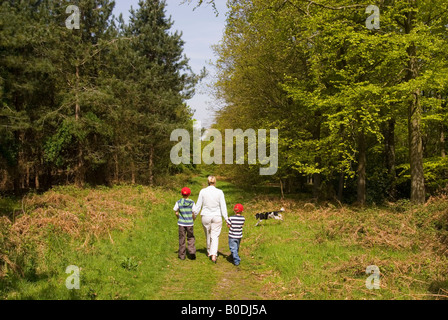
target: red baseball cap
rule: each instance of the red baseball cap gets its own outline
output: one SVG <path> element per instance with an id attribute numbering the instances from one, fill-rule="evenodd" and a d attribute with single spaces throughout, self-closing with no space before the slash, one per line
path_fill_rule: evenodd
<path id="1" fill-rule="evenodd" d="M 234 208 L 234 211 L 239 212 L 243 212 L 244 208 L 243 205 L 239 204 L 236 204 Z"/>
<path id="2" fill-rule="evenodd" d="M 183 196 L 187 196 L 191 195 L 191 190 L 187 187 L 186 187 L 182 189 L 181 193 Z"/>

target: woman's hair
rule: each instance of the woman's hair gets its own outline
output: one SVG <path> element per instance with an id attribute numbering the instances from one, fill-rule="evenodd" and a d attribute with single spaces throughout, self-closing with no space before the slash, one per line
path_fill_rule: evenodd
<path id="1" fill-rule="evenodd" d="M 216 185 L 216 177 L 214 176 L 209 176 L 208 179 L 208 183 L 209 187 L 211 185 Z"/>

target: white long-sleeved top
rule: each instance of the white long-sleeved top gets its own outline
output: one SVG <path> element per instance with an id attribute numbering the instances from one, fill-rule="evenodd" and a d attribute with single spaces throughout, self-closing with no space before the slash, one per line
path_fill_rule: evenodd
<path id="1" fill-rule="evenodd" d="M 226 222 L 228 220 L 228 216 L 224 193 L 222 190 L 218 189 L 214 186 L 210 186 L 205 188 L 200 191 L 198 199 L 195 206 L 194 206 L 193 210 L 196 215 L 202 210 L 201 215 L 204 216 L 223 216 Z"/>

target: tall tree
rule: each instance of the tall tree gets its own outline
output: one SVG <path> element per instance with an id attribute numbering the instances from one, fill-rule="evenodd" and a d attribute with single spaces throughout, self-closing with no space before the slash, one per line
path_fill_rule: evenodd
<path id="1" fill-rule="evenodd" d="M 441 0 L 435 8 L 430 1 L 383 1 L 379 3 L 381 27 L 376 29 L 367 28 L 366 21 L 369 15 L 366 4 L 361 1 L 302 1 L 235 0 L 230 2 L 230 11 L 224 40 L 218 51 L 221 58 L 218 65 L 221 77 L 217 83 L 221 97 L 229 105 L 218 113 L 218 121 L 239 117 L 247 125 L 275 123 L 280 131 L 285 173 L 290 169 L 297 175 L 313 175 L 315 195 L 321 183 L 327 186 L 337 177 L 340 197 L 342 196 L 342 178 L 353 179 L 358 201 L 365 204 L 370 190 L 396 196 L 398 182 L 395 175 L 399 167 L 401 177 L 405 176 L 403 169 L 410 170 L 410 197 L 413 203 L 423 203 L 425 198 L 424 165 L 425 146 L 421 138 L 427 134 L 423 121 L 436 110 L 435 104 L 424 91 L 443 92 L 444 75 L 447 65 L 443 53 L 446 46 L 446 32 L 447 18 L 441 13 L 446 11 L 447 4 Z M 407 123 L 407 139 L 403 140 L 403 123 Z M 396 136 L 400 139 L 400 154 L 396 154 Z M 278 100 L 270 100 L 265 94 L 270 92 L 270 97 L 284 97 Z M 369 188 L 369 179 L 379 182 Z M 431 135 L 440 141 L 440 133 Z M 269 75 L 263 75 L 260 70 L 268 70 Z M 249 117 L 258 121 L 245 121 Z M 409 153 L 404 157 L 403 149 Z"/>
<path id="2" fill-rule="evenodd" d="M 134 99 L 134 105 L 140 116 L 135 125 L 138 137 L 134 160 L 146 173 L 147 182 L 152 186 L 156 172 L 161 172 L 169 166 L 169 140 L 170 132 L 180 126 L 187 126 L 192 114 L 185 101 L 194 95 L 194 87 L 202 75 L 194 75 L 188 64 L 188 60 L 183 53 L 183 41 L 180 33 L 171 31 L 173 23 L 165 14 L 166 2 L 157 0 L 139 1 L 139 9 L 131 11 L 130 24 L 125 28 L 124 35 L 133 38 L 130 45 L 134 53 L 129 60 L 133 70 L 128 80 L 135 83 L 136 95 Z"/>
<path id="3" fill-rule="evenodd" d="M 66 21 L 70 14 L 66 12 L 68 4 L 64 1 L 41 0 L 37 1 L 10 1 L 1 2 L 0 57 L 0 173 L 2 184 L 0 188 L 13 189 L 17 192 L 25 188 L 47 188 L 53 183 L 74 183 L 81 186 L 86 182 L 93 183 L 127 180 L 154 183 L 156 175 L 167 173 L 169 169 L 170 130 L 190 124 L 192 113 L 185 101 L 194 94 L 194 86 L 203 75 L 195 75 L 188 66 L 188 60 L 183 54 L 183 42 L 179 33 L 170 31 L 173 22 L 165 18 L 165 1 L 141 1 L 139 10 L 132 12 L 130 25 L 126 25 L 122 19 L 114 20 L 112 14 L 114 0 L 79 0 L 74 3 L 79 10 L 79 28 L 67 28 Z"/>

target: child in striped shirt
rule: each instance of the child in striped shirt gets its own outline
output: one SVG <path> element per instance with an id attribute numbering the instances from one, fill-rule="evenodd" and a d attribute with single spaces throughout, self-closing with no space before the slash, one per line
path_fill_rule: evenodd
<path id="1" fill-rule="evenodd" d="M 178 219 L 179 239 L 179 247 L 178 256 L 180 260 L 185 260 L 187 247 L 186 246 L 186 240 L 188 244 L 188 252 L 190 256 L 190 259 L 195 260 L 196 258 L 196 253 L 194 231 L 194 221 L 196 217 L 193 212 L 193 208 L 195 204 L 194 201 L 189 199 L 192 191 L 188 188 L 182 188 L 181 193 L 183 198 L 177 201 L 173 209 Z"/>
<path id="2" fill-rule="evenodd" d="M 227 225 L 230 229 L 229 230 L 229 248 L 232 254 L 233 258 L 234 265 L 237 266 L 241 263 L 241 259 L 239 256 L 239 249 L 242 237 L 243 237 L 243 229 L 245 218 L 242 214 L 244 209 L 241 204 L 237 204 L 234 208 L 235 215 L 228 218 L 229 222 Z"/>

